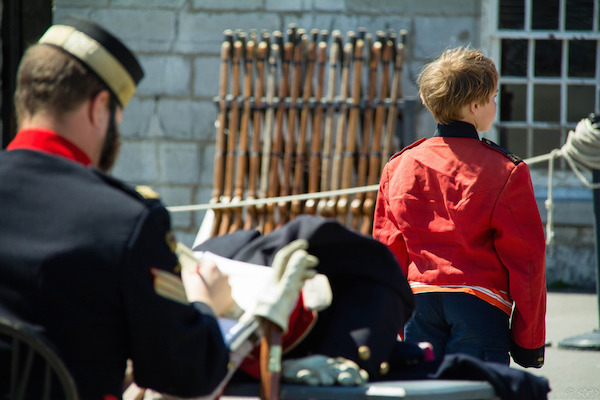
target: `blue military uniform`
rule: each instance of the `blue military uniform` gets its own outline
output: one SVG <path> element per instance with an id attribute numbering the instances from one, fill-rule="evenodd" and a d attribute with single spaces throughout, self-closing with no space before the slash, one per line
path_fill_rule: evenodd
<path id="1" fill-rule="evenodd" d="M 90 167 L 89 155 L 49 127 L 42 118 L 42 126 L 27 124 L 0 157 L 0 310 L 40 329 L 52 343 L 74 377 L 81 399 L 120 399 L 127 359 L 133 360 L 135 382 L 140 386 L 183 397 L 198 396 L 212 392 L 226 374 L 229 356 L 213 311 L 204 303 L 188 304 L 180 277 L 178 261 L 174 252 L 175 240 L 171 233 L 169 214 L 156 196 L 141 195 L 124 183 Z M 111 94 L 109 128 L 106 137 L 116 133 L 115 113 L 118 105 L 124 109 L 144 73 L 134 55 L 116 38 L 93 22 L 78 18 L 66 18 L 62 23 L 54 25 L 40 38 L 39 45 L 57 48 L 78 60 L 104 83 Z M 6 345 L 0 344 L 0 398 L 8 387 L 5 361 L 7 357 Z M 18 89 L 36 78 L 43 81 L 44 77 L 23 78 L 20 73 Z M 29 68 L 28 74 L 34 75 L 41 69 Z M 36 110 L 27 109 L 23 114 L 37 114 Z"/>
<path id="2" fill-rule="evenodd" d="M 158 199 L 146 198 L 125 184 L 98 171 L 67 159 L 31 150 L 13 149 L 0 154 L 0 219 L 2 226 L 0 233 L 0 304 L 24 320 L 42 326 L 74 376 L 82 396 L 86 398 L 100 398 L 108 393 L 119 397 L 127 358 L 133 359 L 136 380 L 139 385 L 183 396 L 198 395 L 210 391 L 225 375 L 228 356 L 216 319 L 209 307 L 201 303 L 186 304 L 184 295 L 179 302 L 166 296 L 154 268 L 178 279 L 178 261 L 172 250 L 172 238 L 168 213 Z"/>

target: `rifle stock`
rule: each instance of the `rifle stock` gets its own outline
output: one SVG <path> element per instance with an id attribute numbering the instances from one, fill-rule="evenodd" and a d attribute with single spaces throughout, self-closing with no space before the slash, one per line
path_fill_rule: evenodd
<path id="1" fill-rule="evenodd" d="M 223 193 L 224 187 L 225 154 L 226 148 L 226 131 L 228 106 L 227 105 L 228 76 L 229 62 L 231 61 L 232 43 L 232 36 L 233 34 L 231 30 L 224 30 L 224 40 L 221 47 L 221 56 L 218 104 L 219 109 L 215 148 L 213 184 L 213 190 L 211 196 L 210 203 L 215 204 L 219 202 Z M 221 210 L 213 210 L 214 215 L 210 232 L 211 237 L 217 235 L 220 222 Z"/>

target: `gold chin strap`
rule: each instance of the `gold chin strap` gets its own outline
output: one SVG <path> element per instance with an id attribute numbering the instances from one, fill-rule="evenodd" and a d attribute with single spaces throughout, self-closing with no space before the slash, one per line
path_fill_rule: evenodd
<path id="1" fill-rule="evenodd" d="M 114 92 L 123 108 L 124 108 L 133 96 L 136 88 L 135 83 L 131 76 L 118 60 L 98 42 L 85 34 L 72 27 L 63 25 L 54 25 L 40 38 L 39 43 L 58 46 L 79 59 L 91 68 L 109 87 Z"/>

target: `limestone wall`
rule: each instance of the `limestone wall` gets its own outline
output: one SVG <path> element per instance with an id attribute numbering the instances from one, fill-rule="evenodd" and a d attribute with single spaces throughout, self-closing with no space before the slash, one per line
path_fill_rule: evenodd
<path id="1" fill-rule="evenodd" d="M 113 174 L 131 183 L 152 185 L 159 193 L 167 206 L 184 205 L 209 202 L 212 184 L 216 109 L 212 101 L 218 90 L 219 52 L 224 29 L 286 30 L 291 23 L 308 30 L 312 28 L 347 31 L 365 27 L 370 32 L 391 29 L 408 31 L 407 56 L 403 84 L 406 97 L 415 97 L 414 79 L 423 63 L 447 47 L 463 44 L 480 45 L 480 26 L 481 2 L 474 0 L 145 0 L 55 0 L 55 20 L 68 13 L 86 16 L 102 24 L 119 36 L 138 54 L 146 73 L 136 96 L 127 108 L 121 129 L 124 139 L 121 155 Z M 568 200 L 558 205 L 555 216 L 557 245 L 548 256 L 548 282 L 560 281 L 593 287 L 595 279 L 591 202 L 576 202 L 575 207 Z M 191 246 L 205 212 L 184 212 L 171 215 L 178 239 Z M 432 118 L 419 108 L 415 116 L 417 137 L 429 136 L 435 127 Z M 545 220 L 543 205 L 544 194 L 540 194 L 541 211 Z"/>

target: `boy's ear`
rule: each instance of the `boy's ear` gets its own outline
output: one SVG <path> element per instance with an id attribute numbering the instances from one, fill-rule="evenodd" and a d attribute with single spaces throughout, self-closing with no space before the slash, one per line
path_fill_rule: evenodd
<path id="1" fill-rule="evenodd" d="M 469 110 L 470 110 L 472 114 L 476 114 L 478 110 L 478 105 L 476 101 L 471 101 L 469 105 Z"/>

